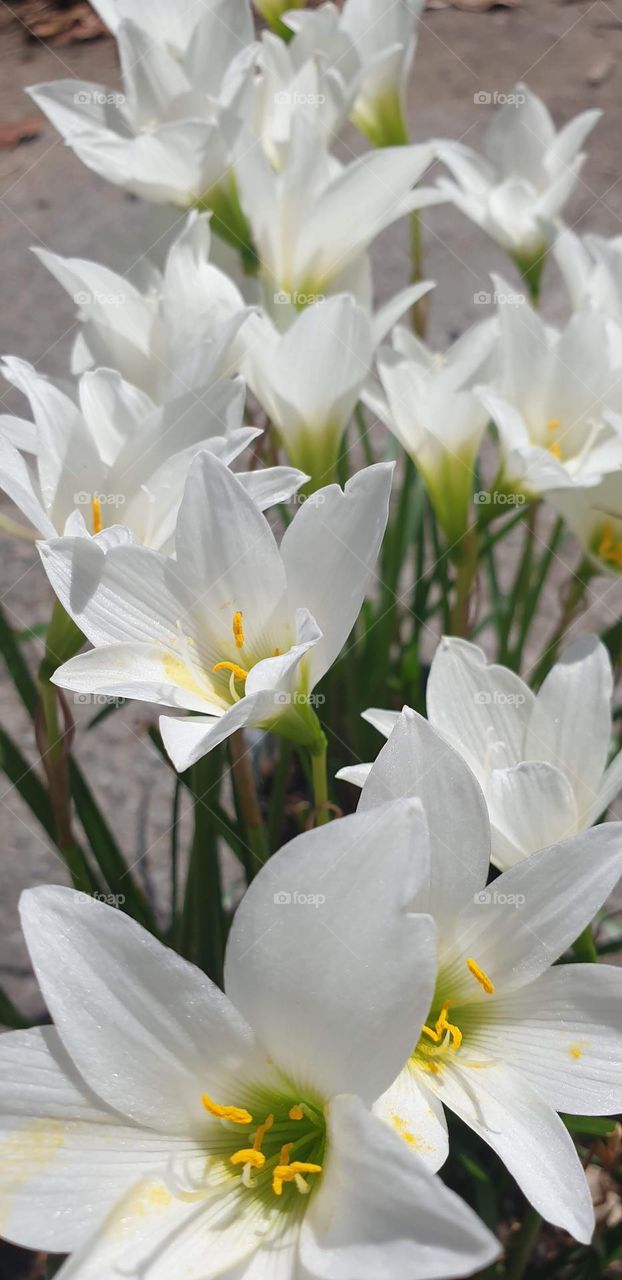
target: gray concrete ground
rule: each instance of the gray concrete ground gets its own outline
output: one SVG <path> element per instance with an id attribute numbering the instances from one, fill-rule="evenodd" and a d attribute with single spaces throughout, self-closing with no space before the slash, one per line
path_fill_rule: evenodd
<path id="1" fill-rule="evenodd" d="M 559 123 L 589 106 L 606 112 L 589 143 L 589 159 L 568 211 L 570 224 L 612 235 L 622 231 L 622 183 L 620 165 L 622 126 L 622 0 L 560 3 L 555 0 L 523 0 L 517 7 L 476 14 L 449 8 L 428 11 L 423 19 L 410 109 L 414 140 L 448 135 L 476 146 L 494 108 L 476 102 L 477 93 L 508 93 L 519 78 L 544 97 Z M 80 256 L 109 257 L 112 240 L 129 235 L 143 215 L 139 204 L 87 172 L 48 125 L 37 140 L 0 153 L 0 218 L 2 253 L 0 324 L 0 352 L 21 355 L 49 374 L 63 374 L 75 329 L 71 303 L 29 251 L 32 244 Z M 156 876 L 160 902 L 165 905 L 171 781 L 144 737 L 148 712 L 137 703 L 111 718 L 97 736 L 80 732 L 79 757 L 128 855 Z M 438 281 L 431 314 L 431 338 L 441 346 L 483 314 L 475 295 L 488 288 L 491 267 L 512 275 L 503 255 L 452 207 L 440 207 L 424 213 L 427 275 Z M 30 883 L 65 881 L 64 869 L 17 796 L 0 781 L 1 854 L 0 859 L 0 981 L 32 1016 L 40 1013 L 40 1000 L 30 979 L 15 907 L 21 889 Z M 22 91 L 27 84 L 74 76 L 113 86 L 120 83 L 112 40 L 53 49 L 27 40 L 18 20 L 0 2 L 0 122 L 36 114 Z M 47 617 L 51 598 L 32 546 L 2 536 L 1 598 L 16 628 L 43 622 Z M 382 235 L 374 251 L 379 297 L 384 298 L 406 283 L 406 229 L 402 227 Z M 32 758 L 32 734 L 3 676 L 0 691 L 0 717 Z M 620 613 L 621 591 L 603 578 L 592 594 L 589 621 L 609 625 Z M 565 297 L 553 265 L 545 277 L 546 309 L 552 318 L 564 315 Z M 548 595 L 541 637 L 557 615 L 562 567 Z M 361 140 L 349 130 L 341 143 L 344 156 L 361 150 Z M 5 387 L 0 405 L 17 407 L 19 401 Z M 574 564 L 576 552 L 570 541 L 561 554 Z"/>

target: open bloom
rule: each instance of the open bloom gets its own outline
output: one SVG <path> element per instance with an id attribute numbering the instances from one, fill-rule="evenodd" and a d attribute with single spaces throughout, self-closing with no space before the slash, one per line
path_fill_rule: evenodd
<path id="1" fill-rule="evenodd" d="M 599 485 L 577 492 L 561 489 L 545 494 L 546 498 L 564 518 L 579 540 L 595 567 L 615 575 L 622 572 L 622 475 L 619 469 L 606 477 Z M 616 429 L 622 434 L 622 418 L 617 416 L 611 420 L 616 423 Z"/>
<path id="2" fill-rule="evenodd" d="M 207 450 L 228 463 L 234 460 L 260 432 L 242 426 L 246 390 L 240 380 L 222 380 L 158 408 L 144 392 L 124 381 L 116 371 L 101 368 L 84 374 L 77 384 L 77 399 L 24 362 L 8 357 L 1 371 L 30 401 L 34 423 L 4 415 L 0 420 L 0 486 L 45 539 L 60 534 L 101 535 L 106 543 L 111 527 L 116 540 L 121 525 L 133 540 L 169 552 L 189 466 L 196 453 Z M 301 473 L 285 466 L 240 473 L 238 479 L 261 509 L 290 498 L 307 478 Z"/>
<path id="3" fill-rule="evenodd" d="M 417 796 L 423 804 L 431 839 L 428 884 L 414 898 L 413 910 L 431 913 L 437 925 L 438 957 L 434 993 L 422 1028 L 413 1026 L 413 1045 L 406 1066 L 375 1109 L 388 1119 L 397 1115 L 404 1130 L 421 1137 L 418 1149 L 437 1168 L 448 1151 L 444 1107 L 456 1113 L 497 1152 L 529 1200 L 546 1219 L 587 1243 L 595 1225 L 591 1196 L 575 1147 L 557 1111 L 586 1115 L 616 1114 L 622 1105 L 622 970 L 599 964 L 553 966 L 593 918 L 622 875 L 622 824 L 605 824 L 523 861 L 486 887 L 489 856 L 488 816 L 480 788 L 466 764 L 428 722 L 406 708 L 365 784 L 358 811 L 373 820 L 375 806 L 399 797 Z"/>
<path id="4" fill-rule="evenodd" d="M 233 281 L 210 261 L 211 236 L 210 217 L 192 212 L 185 220 L 168 251 L 162 272 L 145 259 L 142 264 L 143 283 L 141 288 L 102 265 L 87 260 L 61 257 L 46 250 L 35 250 L 39 258 L 77 305 L 81 328 L 73 353 L 73 370 L 78 373 L 94 365 L 118 370 L 127 381 L 144 390 L 157 404 L 203 386 L 218 369 L 227 374 L 237 371 L 235 345 L 238 331 L 248 313 L 242 297 Z"/>
<path id="5" fill-rule="evenodd" d="M 427 710 L 430 723 L 469 765 L 484 792 L 492 828 L 492 860 L 499 868 L 507 868 L 544 848 L 589 828 L 607 809 L 622 787 L 622 751 L 608 764 L 612 732 L 613 675 L 606 647 L 594 636 L 582 636 L 565 649 L 536 695 L 518 675 L 502 665 L 488 664 L 481 648 L 459 638 L 443 638 L 432 661 L 427 690 Z M 371 709 L 363 716 L 388 738 L 401 713 Z M 342 770 L 340 776 L 362 786 L 372 766 L 360 765 Z"/>
<path id="6" fill-rule="evenodd" d="M 418 884 L 410 849 L 421 814 L 414 803 L 386 806 L 375 822 L 356 816 L 294 840 L 273 862 L 296 871 L 302 905 L 275 896 L 273 871 L 261 872 L 237 913 L 227 947 L 225 996 L 202 972 L 166 948 L 126 915 L 65 888 L 30 889 L 21 900 L 23 926 L 37 977 L 55 1025 L 0 1037 L 0 1119 L 5 1157 L 0 1168 L 3 1233 L 21 1245 L 74 1254 L 59 1274 L 69 1280 L 130 1276 L 148 1280 L 275 1276 L 327 1280 L 373 1280 L 385 1270 L 417 1280 L 470 1275 L 498 1256 L 497 1242 L 475 1216 L 369 1108 L 377 1093 L 389 1085 L 409 1049 L 408 1024 L 421 1022 L 431 988 L 434 948 L 431 920 L 407 911 Z M 306 904 L 310 865 L 325 874 L 321 912 Z"/>
<path id="7" fill-rule="evenodd" d="M 593 109 L 578 115 L 557 132 L 546 105 L 523 84 L 518 84 L 508 98 L 508 102 L 497 110 L 484 138 L 481 155 L 460 143 L 442 142 L 438 153 L 456 180 L 440 179 L 439 186 L 465 214 L 486 231 L 525 269 L 537 264 L 555 234 L 553 223 L 576 186 L 585 157 L 580 148 L 602 113 Z"/>
<path id="8" fill-rule="evenodd" d="M 473 485 L 474 464 L 489 415 L 473 392 L 473 384 L 493 375 L 492 361 L 497 332 L 496 322 L 487 321 L 471 327 L 444 355 L 433 352 L 404 327 L 398 326 L 393 332 L 393 347 L 382 347 L 376 357 L 380 387 L 370 386 L 363 397 L 366 403 L 396 437 L 420 470 L 439 521 L 451 543 L 459 542 L 467 528 Z"/>
<path id="9" fill-rule="evenodd" d="M 249 145 L 240 150 L 235 167 L 241 205 L 248 220 L 259 258 L 259 271 L 264 290 L 266 308 L 270 310 L 286 296 L 300 309 L 329 293 L 352 292 L 360 300 L 369 302 L 371 295 L 370 269 L 365 250 L 382 230 L 407 213 L 441 198 L 435 190 L 414 187 L 433 159 L 433 148 L 426 145 L 390 148 L 366 153 L 343 167 L 330 154 L 322 134 L 303 112 L 297 112 L 292 120 L 291 135 L 279 169 L 275 169 L 260 147 Z"/>
<path id="10" fill-rule="evenodd" d="M 212 0 L 206 5 L 126 3 L 104 0 L 98 7 L 103 18 L 111 25 L 118 43 L 124 91 L 120 94 L 97 84 L 70 79 L 33 86 L 29 92 L 79 158 L 91 169 L 109 181 L 151 201 L 187 207 L 199 204 L 227 211 L 230 226 L 235 226 L 235 194 L 231 186 L 230 165 L 252 90 L 253 25 L 248 1 Z"/>
<path id="11" fill-rule="evenodd" d="M 330 142 L 347 119 L 356 91 L 356 80 L 353 84 L 346 77 L 342 59 L 334 49 L 329 57 L 324 46 L 334 32 L 334 23 L 329 22 L 331 6 L 327 5 L 309 15 L 316 20 L 312 23 L 305 23 L 297 35 L 281 22 L 280 29 L 290 38 L 288 43 L 269 32 L 264 32 L 257 56 L 259 74 L 255 80 L 254 129 L 272 163 L 278 168 L 291 135 L 292 123 L 298 111 L 306 116 L 314 127 Z M 300 15 L 287 14 L 288 22 Z"/>
<path id="12" fill-rule="evenodd" d="M 58 668 L 54 682 L 77 691 L 98 691 L 195 711 L 199 717 L 187 719 L 161 718 L 160 725 L 165 745 L 177 769 L 182 771 L 245 724 L 272 729 L 317 751 L 325 744 L 310 694 L 339 653 L 360 611 L 386 525 L 393 464 L 372 466 L 353 476 L 343 492 L 337 485 L 325 488 L 300 507 L 278 547 L 268 523 L 240 481 L 212 454 L 198 456 L 190 470 L 176 528 L 176 560 L 167 559 L 145 548 L 125 545 L 102 550 L 93 539 L 65 538 L 40 545 L 45 570 L 64 607 L 95 648 Z"/>
<path id="13" fill-rule="evenodd" d="M 577 490 L 598 484 L 604 475 L 617 470 L 622 463 L 622 430 L 609 411 L 622 408 L 622 348 L 615 368 L 612 364 L 606 319 L 590 307 L 574 314 L 561 334 L 544 323 L 525 299 L 512 303 L 499 303 L 498 377 L 492 386 L 477 388 L 477 392 L 498 428 L 501 464 L 497 487 L 532 497 L 557 488 Z M 502 280 L 495 281 L 500 292 L 507 297 L 510 291 Z"/>

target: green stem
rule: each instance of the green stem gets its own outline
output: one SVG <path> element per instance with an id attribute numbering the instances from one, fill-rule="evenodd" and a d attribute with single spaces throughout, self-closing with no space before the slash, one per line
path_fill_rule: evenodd
<path id="1" fill-rule="evenodd" d="M 373 465 L 375 461 L 369 430 L 366 424 L 363 407 L 360 403 L 356 406 L 355 413 L 355 418 L 359 433 L 359 437 L 365 460 L 366 465 Z"/>
<path id="2" fill-rule="evenodd" d="M 523 1280 L 542 1224 L 542 1217 L 536 1210 L 530 1207 L 515 1240 L 506 1268 L 506 1280 Z"/>
<path id="3" fill-rule="evenodd" d="M 329 802 L 327 772 L 327 754 L 326 747 L 320 752 L 311 754 L 311 763 L 315 816 L 315 825 L 322 825 L 328 822 L 330 818 L 328 807 Z"/>
<path id="4" fill-rule="evenodd" d="M 269 806 L 268 825 L 269 841 L 270 849 L 274 851 L 280 847 L 282 841 L 284 808 L 291 762 L 292 749 L 291 745 L 286 739 L 282 738 L 279 743 L 279 758 L 273 775 Z"/>
<path id="5" fill-rule="evenodd" d="M 565 525 L 561 516 L 556 523 L 548 545 L 539 563 L 534 580 L 525 598 L 519 632 L 511 664 L 516 670 L 520 670 L 521 661 L 528 634 L 539 603 L 540 597 L 558 547 L 564 535 Z"/>
<path id="6" fill-rule="evenodd" d="M 476 528 L 472 527 L 467 532 L 463 541 L 463 555 L 457 569 L 455 584 L 455 600 L 451 615 L 451 635 L 465 637 L 469 635 L 469 610 L 471 595 L 477 575 L 479 540 Z"/>
<path id="7" fill-rule="evenodd" d="M 421 218 L 419 211 L 415 210 L 411 215 L 410 225 L 411 231 L 411 254 L 412 268 L 411 279 L 413 284 L 419 283 L 423 278 L 423 246 Z M 412 322 L 414 331 L 419 338 L 424 339 L 427 331 L 428 299 L 425 295 L 417 301 L 412 310 Z"/>
<path id="8" fill-rule="evenodd" d="M 222 901 L 222 887 L 217 834 L 210 810 L 212 800 L 217 799 L 221 780 L 222 759 L 217 748 L 191 767 L 191 788 L 194 799 L 194 832 L 185 891 L 181 935 L 181 950 L 184 955 L 202 968 L 214 982 L 222 987 L 225 938 L 225 922 Z"/>
<path id="9" fill-rule="evenodd" d="M 249 857 L 245 858 L 245 867 L 248 884 L 257 872 L 270 858 L 270 847 L 262 816 L 252 764 L 252 760 L 243 729 L 239 730 L 228 739 L 236 802 L 241 820 L 247 837 Z"/>
<path id="10" fill-rule="evenodd" d="M 589 582 L 595 571 L 590 559 L 585 556 L 573 577 L 568 584 L 564 605 L 559 623 L 549 643 L 540 658 L 535 670 L 532 683 L 537 688 L 542 682 L 556 661 L 560 645 L 563 640 L 583 601 Z"/>
<path id="11" fill-rule="evenodd" d="M 510 660 L 512 631 L 518 608 L 529 586 L 532 568 L 534 549 L 536 513 L 537 509 L 535 504 L 528 508 L 525 520 L 525 535 L 521 557 L 505 612 L 500 642 L 499 663 L 508 664 Z"/>

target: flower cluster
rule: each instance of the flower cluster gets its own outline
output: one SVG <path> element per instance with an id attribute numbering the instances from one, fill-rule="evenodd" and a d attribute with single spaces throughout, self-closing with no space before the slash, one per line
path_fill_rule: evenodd
<path id="1" fill-rule="evenodd" d="M 585 111 L 558 131 L 542 101 L 520 84 L 497 112 L 479 154 L 450 139 L 411 144 L 405 108 L 423 0 L 351 0 L 307 10 L 303 0 L 247 0 L 93 0 L 118 44 L 124 93 L 73 80 L 35 86 L 31 95 L 85 166 L 166 214 L 157 247 L 146 236 L 139 273 L 40 249 L 37 256 L 73 302 L 77 330 L 66 378 L 57 381 L 13 355 L 0 368 L 29 408 L 0 416 L 0 485 L 21 517 L 0 517 L 6 530 L 33 540 L 55 597 L 35 683 L 18 629 L 0 618 L 0 650 L 33 725 L 42 771 L 32 776 L 20 749 L 2 729 L 2 766 L 59 853 L 72 885 L 36 886 L 21 897 L 22 929 L 52 1024 L 29 1029 L 2 996 L 11 1032 L 0 1037 L 1 1232 L 18 1245 L 69 1255 L 58 1280 L 265 1280 L 449 1280 L 495 1266 L 505 1247 L 515 1280 L 525 1274 L 512 1229 L 470 1190 L 465 1171 L 492 1185 L 496 1173 L 546 1221 L 588 1246 L 596 1222 L 578 1136 L 622 1110 L 622 969 L 605 963 L 596 923 L 622 873 L 622 824 L 603 820 L 622 786 L 614 690 L 622 649 L 619 618 L 602 635 L 569 636 L 594 575 L 622 572 L 622 249 L 618 238 L 578 237 L 561 223 L 598 113 Z M 145 704 L 143 734 L 174 789 L 169 917 L 136 877 L 79 768 L 69 694 L 106 704 L 89 725 L 133 699 Z M 422 279 L 420 210 L 450 201 L 504 248 L 520 284 L 492 276 L 494 310 L 437 353 L 424 339 L 433 282 Z M 415 265 L 409 285 L 380 306 L 370 247 L 388 226 L 411 219 Z M 581 561 L 564 588 L 559 626 L 539 652 L 531 631 L 558 547 L 569 532 L 581 543 Z M 556 328 L 539 313 L 543 266 L 554 258 L 567 285 L 572 314 Z M 366 150 L 342 164 L 332 144 L 348 120 L 364 135 Z M 195 830 L 183 871 L 177 853 L 178 807 L 187 795 Z M 505 576 L 519 525 L 523 546 L 508 589 Z M 387 739 L 373 764 L 369 724 Z M 224 844 L 238 871 L 223 888 Z"/>

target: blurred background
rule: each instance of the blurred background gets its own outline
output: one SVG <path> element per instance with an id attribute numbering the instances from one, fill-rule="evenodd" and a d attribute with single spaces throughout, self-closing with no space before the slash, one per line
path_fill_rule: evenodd
<path id="1" fill-rule="evenodd" d="M 120 82 L 114 42 L 88 4 L 47 0 L 0 0 L 0 354 L 16 354 L 54 376 L 65 374 L 75 330 L 73 304 L 29 251 L 34 245 L 119 266 L 122 245 L 141 235 L 144 206 L 86 170 L 24 94 L 27 85 L 55 79 L 78 78 L 116 89 Z M 588 160 L 566 214 L 570 227 L 612 235 L 622 233 L 622 0 L 516 0 L 500 5 L 481 0 L 431 0 L 419 24 L 419 44 L 410 97 L 412 141 L 448 136 L 477 147 L 495 109 L 494 98 L 523 80 L 545 100 L 558 125 L 590 106 L 605 112 L 590 138 Z M 103 800 L 107 818 L 133 858 L 151 896 L 165 906 L 158 870 L 168 859 L 171 783 L 145 733 L 149 710 L 136 703 L 108 719 L 97 734 L 81 736 L 81 762 Z M 430 340 L 441 348 L 486 311 L 478 296 L 488 291 L 491 267 L 509 275 L 507 260 L 486 236 L 451 206 L 424 211 L 425 275 L 438 283 L 431 303 Z M 19 799 L 3 780 L 0 784 L 0 824 L 4 854 L 0 860 L 0 981 L 29 1019 L 38 1020 L 43 1012 L 19 933 L 16 908 L 20 891 L 30 883 L 65 880 L 63 867 Z M 32 545 L 0 535 L 0 596 L 14 628 L 32 632 L 32 645 L 49 611 L 47 585 Z M 380 301 L 404 286 L 407 227 L 401 225 L 381 236 L 374 249 L 377 293 Z M 9 688 L 0 683 L 0 719 L 32 758 L 32 733 Z M 0 1257 L 0 1280 L 43 1276 L 42 1261 L 10 1251 Z M 567 311 L 566 296 L 553 264 L 547 264 L 543 289 L 547 317 L 560 319 Z M 606 607 L 592 592 L 589 605 L 595 621 L 620 611 L 620 592 L 609 591 Z M 349 129 L 337 148 L 345 159 L 365 148 L 361 137 Z M 19 397 L 0 383 L 0 411 L 20 411 Z M 553 589 L 547 607 L 552 618 L 560 608 Z"/>

